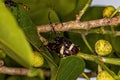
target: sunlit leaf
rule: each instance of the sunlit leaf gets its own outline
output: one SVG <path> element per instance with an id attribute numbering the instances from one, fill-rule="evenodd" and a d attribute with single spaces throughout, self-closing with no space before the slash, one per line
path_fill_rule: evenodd
<path id="1" fill-rule="evenodd" d="M 51 18 L 52 22 L 60 22 L 61 20 L 63 21 L 67 21 L 73 19 L 75 19 L 75 15 L 78 14 L 78 13 L 84 6 L 87 2 L 89 0 L 75 0 L 71 1 L 67 0 L 48 0 L 50 1 L 46 0 L 31 0 L 31 3 L 29 3 L 30 7 L 30 9 L 29 13 L 33 21 L 37 24 L 48 24 L 50 22 L 48 18 L 48 13 L 50 12 L 52 17 Z"/>
<path id="2" fill-rule="evenodd" d="M 17 62 L 24 66 L 29 68 L 31 66 L 33 58 L 32 56 L 33 54 L 29 44 L 26 40 L 26 38 L 24 34 L 20 28 L 19 27 L 17 23 L 12 15 L 5 6 L 3 2 L 0 0 L 0 20 L 1 18 L 0 23 L 0 45 L 3 50 L 4 50 L 7 55 Z"/>

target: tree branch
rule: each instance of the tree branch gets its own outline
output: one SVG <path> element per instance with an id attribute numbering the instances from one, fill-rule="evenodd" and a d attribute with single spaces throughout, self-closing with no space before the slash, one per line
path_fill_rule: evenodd
<path id="1" fill-rule="evenodd" d="M 29 71 L 28 69 L 22 68 L 15 68 L 2 66 L 0 68 L 0 73 L 4 74 L 13 75 L 28 75 Z"/>
<path id="2" fill-rule="evenodd" d="M 13 75 L 17 75 L 28 76 L 30 71 L 29 69 L 23 68 L 15 68 L 3 66 L 1 67 L 0 68 L 0 73 L 4 74 Z M 88 77 L 94 77 L 98 74 L 95 72 L 88 72 L 90 73 L 86 73 Z M 51 75 L 51 74 L 50 70 L 43 70 L 45 76 L 50 77 Z M 81 73 L 80 76 L 81 78 L 85 78 L 84 77 Z"/>
<path id="3" fill-rule="evenodd" d="M 27 69 L 27 68 L 6 67 L 6 66 L 3 66 L 4 62 L 2 60 L 0 60 L 0 64 L 2 63 L 2 65 L 0 65 L 0 73 L 2 73 L 2 74 L 8 74 L 8 75 L 22 75 L 22 76 L 30 76 L 31 73 L 31 70 Z M 46 70 L 46 69 L 40 69 L 39 67 L 37 70 L 42 70 L 45 76 L 50 77 L 51 76 L 51 71 L 50 70 Z M 86 73 L 88 77 L 89 76 L 89 77 L 93 77 L 94 76 L 95 77 L 96 76 L 96 72 L 89 72 L 89 73 Z M 84 77 L 82 74 L 80 74 L 80 77 Z M 35 76 L 35 75 L 32 75 Z M 33 73 L 33 74 L 35 74 Z"/>
<path id="4" fill-rule="evenodd" d="M 30 76 L 33 77 L 38 75 L 34 72 L 34 73 L 30 71 L 32 70 L 25 68 L 23 68 L 11 67 L 1 66 L 0 69 L 0 73 L 4 74 L 13 75 L 17 75 Z M 45 76 L 50 76 L 51 74 L 49 70 L 46 70 L 38 68 L 37 70 L 41 71 L 42 70 Z M 31 76 L 31 75 L 32 75 L 33 76 Z"/>
<path id="5" fill-rule="evenodd" d="M 64 21 L 63 25 L 60 23 L 56 24 L 54 23 L 51 25 L 54 25 L 54 30 L 57 31 L 65 31 L 77 29 L 81 29 L 88 30 L 92 28 L 96 28 L 102 26 L 115 25 L 120 24 L 120 16 L 116 16 L 118 17 L 110 18 L 106 18 L 95 20 L 80 22 L 73 21 L 65 22 Z M 44 32 L 48 32 L 52 31 L 52 27 L 48 24 L 46 25 L 37 26 L 37 29 L 39 33 Z"/>

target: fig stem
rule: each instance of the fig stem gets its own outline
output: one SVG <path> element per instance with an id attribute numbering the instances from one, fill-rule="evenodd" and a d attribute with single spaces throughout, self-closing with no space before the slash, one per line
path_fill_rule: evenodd
<path id="1" fill-rule="evenodd" d="M 85 80 L 90 80 L 90 78 L 84 73 L 81 74 L 87 79 Z"/>
<path id="2" fill-rule="evenodd" d="M 86 60 L 93 61 L 97 58 L 104 63 L 106 63 L 120 66 L 120 59 L 118 58 L 114 58 L 102 57 L 88 54 L 80 52 L 76 55 L 79 57 L 81 57 Z"/>
<path id="3" fill-rule="evenodd" d="M 76 21 L 78 21 L 79 23 L 79 21 L 86 11 L 89 7 L 92 1 L 93 0 L 88 0 L 88 1 L 83 8 L 79 13 L 80 14 L 76 15 Z"/>
<path id="4" fill-rule="evenodd" d="M 86 45 L 93 54 L 96 55 L 94 52 L 94 51 L 91 47 L 86 38 L 84 34 L 81 33 L 81 36 Z"/>

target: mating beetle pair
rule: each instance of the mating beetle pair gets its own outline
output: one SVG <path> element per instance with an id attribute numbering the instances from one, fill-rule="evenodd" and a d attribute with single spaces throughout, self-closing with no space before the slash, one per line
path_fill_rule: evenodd
<path id="1" fill-rule="evenodd" d="M 79 51 L 79 50 L 78 46 L 77 46 L 70 41 L 71 40 L 65 37 L 56 37 L 55 40 L 55 42 L 51 43 L 49 42 L 47 46 L 47 48 L 51 51 L 55 51 L 57 53 L 59 53 L 57 54 L 61 57 L 64 57 L 77 54 Z"/>

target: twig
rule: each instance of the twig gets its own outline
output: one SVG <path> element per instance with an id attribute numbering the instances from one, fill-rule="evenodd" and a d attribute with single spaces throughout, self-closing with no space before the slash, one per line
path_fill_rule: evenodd
<path id="1" fill-rule="evenodd" d="M 90 5 L 92 1 L 93 0 L 88 0 L 88 1 L 85 5 L 83 9 L 80 11 L 78 15 L 76 15 L 76 21 L 79 21 L 83 15 L 86 11 L 87 9 Z"/>
<path id="2" fill-rule="evenodd" d="M 87 79 L 85 80 L 90 80 L 90 78 L 84 73 L 81 74 Z"/>
<path id="3" fill-rule="evenodd" d="M 74 21 L 64 22 L 62 27 L 61 23 L 55 24 L 54 22 L 53 25 L 55 25 L 54 28 L 55 31 L 67 31 L 77 29 L 81 29 L 88 30 L 92 28 L 96 28 L 102 26 L 115 25 L 120 24 L 120 16 L 116 16 L 118 17 L 110 18 L 106 18 L 95 20 L 90 21 L 78 22 Z M 45 25 L 37 26 L 37 29 L 39 33 L 44 32 L 48 32 L 52 31 L 52 27 L 48 24 L 49 25 Z"/>
<path id="4" fill-rule="evenodd" d="M 92 55 L 87 54 L 80 52 L 80 54 L 79 52 L 77 56 L 79 57 L 79 56 L 86 60 L 92 61 L 96 61 L 94 60 L 99 59 L 101 62 L 111 64 L 120 66 L 120 59 L 118 58 L 113 58 L 103 57 Z"/>
<path id="5" fill-rule="evenodd" d="M 85 73 L 89 78 L 94 77 L 98 76 L 97 75 L 97 72 L 88 72 L 90 73 Z M 80 77 L 82 78 L 86 78 L 81 74 Z"/>
<path id="6" fill-rule="evenodd" d="M 49 44 L 48 43 L 48 41 L 42 36 L 41 35 L 39 32 L 37 32 L 40 39 L 43 43 L 45 45 Z"/>
<path id="7" fill-rule="evenodd" d="M 1 68 L 0 66 L 0 73 L 4 74 L 13 75 L 28 75 L 29 71 L 28 69 L 22 68 L 14 68 L 2 66 Z"/>
<path id="8" fill-rule="evenodd" d="M 1 66 L 0 69 L 0 73 L 4 74 L 13 75 L 20 75 L 33 77 L 38 75 L 38 73 L 37 73 L 33 70 L 34 71 L 33 73 L 30 69 L 24 68 L 19 68 L 11 67 Z M 50 70 L 49 70 L 39 69 L 38 67 L 37 71 L 41 71 L 42 70 L 44 73 L 44 75 L 49 77 L 50 75 L 51 77 L 51 73 Z"/>
<path id="9" fill-rule="evenodd" d="M 95 55 L 96 55 L 94 52 L 94 51 L 87 40 L 84 34 L 81 34 L 81 36 L 84 42 L 90 51 Z"/>
<path id="10" fill-rule="evenodd" d="M 120 9 L 120 5 L 113 13 L 110 17 L 111 18 L 117 14 L 117 11 L 118 13 Z M 113 33 L 115 32 L 114 27 L 115 26 L 110 26 Z"/>

